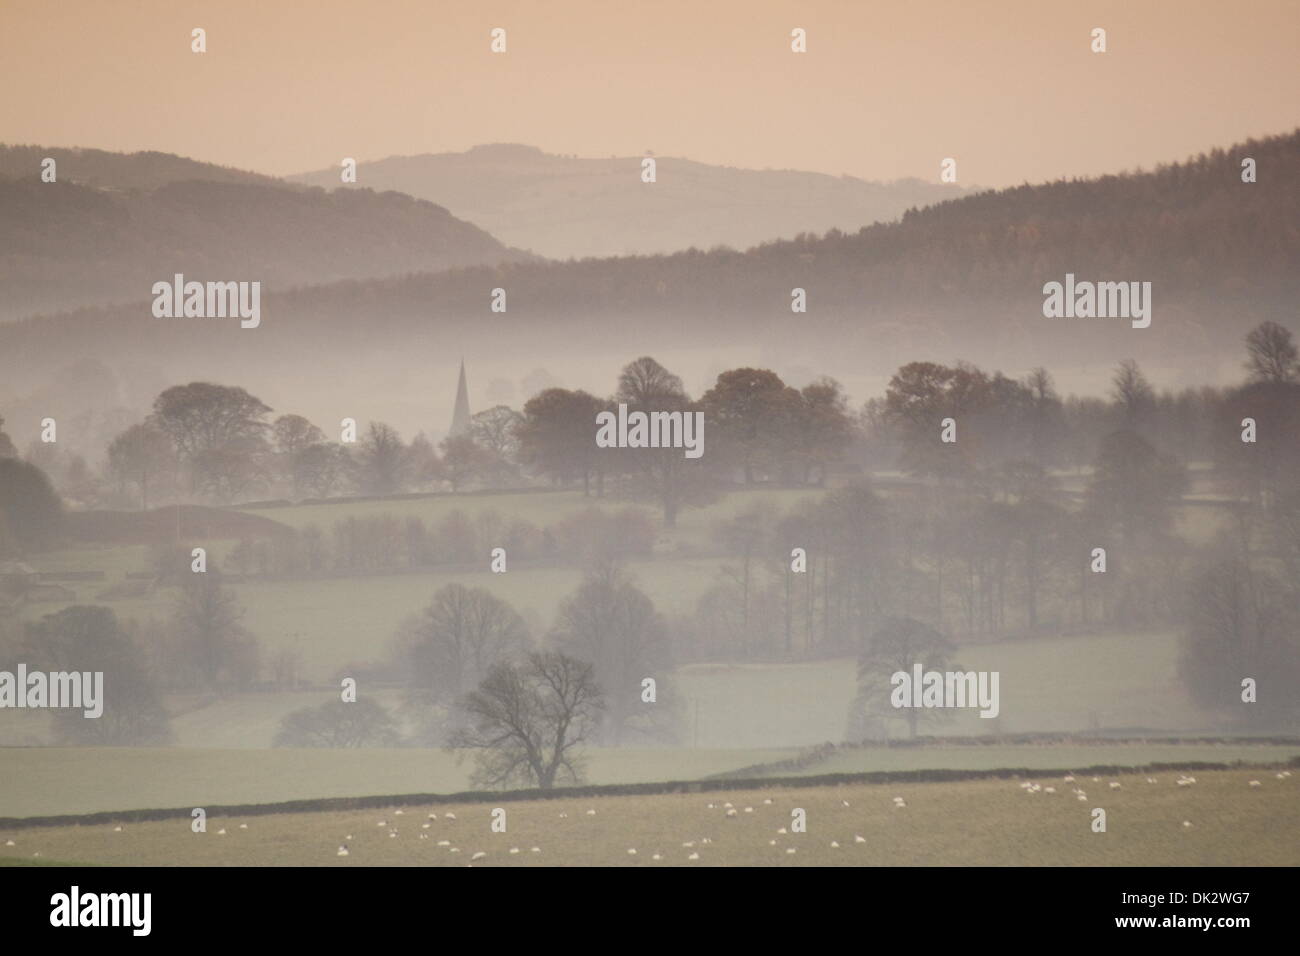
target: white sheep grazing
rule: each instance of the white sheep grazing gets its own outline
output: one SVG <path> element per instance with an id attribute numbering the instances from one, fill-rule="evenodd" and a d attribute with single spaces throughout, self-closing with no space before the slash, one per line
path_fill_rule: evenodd
<path id="1" fill-rule="evenodd" d="M 226 831 L 225 828 L 222 828 L 217 831 L 217 835 L 226 835 Z"/>
<path id="2" fill-rule="evenodd" d="M 386 820 L 381 820 L 377 822 L 377 827 L 387 827 L 388 825 Z"/>
<path id="3" fill-rule="evenodd" d="M 1257 788 L 1262 787 L 1261 781 L 1257 780 L 1251 780 L 1248 785 L 1252 788 Z"/>
<path id="4" fill-rule="evenodd" d="M 510 855 L 515 855 L 519 854 L 520 850 L 518 847 L 513 847 L 508 850 Z"/>
<path id="5" fill-rule="evenodd" d="M 1055 794 L 1056 792 L 1055 787 L 1048 787 L 1044 788 L 1044 793 L 1049 794 Z"/>
<path id="6" fill-rule="evenodd" d="M 658 861 L 662 859 L 661 854 L 656 853 L 652 855 L 652 860 Z"/>
<path id="7" fill-rule="evenodd" d="M 395 815 L 404 815 L 404 811 L 402 809 L 398 809 L 395 811 Z"/>
<path id="8" fill-rule="evenodd" d="M 780 827 L 782 828 L 778 828 L 777 833 L 783 835 L 787 833 L 787 829 L 784 827 Z"/>
<path id="9" fill-rule="evenodd" d="M 1146 780 L 1147 784 L 1151 784 L 1153 785 L 1158 783 L 1157 778 L 1147 777 Z"/>
<path id="10" fill-rule="evenodd" d="M 436 845 L 440 847 L 450 847 L 450 840 L 442 840 L 438 841 Z"/>
<path id="11" fill-rule="evenodd" d="M 5 846 L 10 847 L 15 846 L 15 842 L 12 840 L 7 840 L 5 844 Z"/>
<path id="12" fill-rule="evenodd" d="M 459 853 L 460 849 L 455 847 L 451 847 L 449 851 L 451 853 Z"/>
<path id="13" fill-rule="evenodd" d="M 798 850 L 794 847 L 790 847 L 785 850 L 788 855 L 794 855 Z"/>
<path id="14" fill-rule="evenodd" d="M 113 832 L 122 832 L 123 828 L 119 825 L 119 826 L 114 827 Z"/>
<path id="15" fill-rule="evenodd" d="M 763 802 L 766 805 L 771 805 L 773 802 L 771 798 L 765 798 Z"/>
<path id="16" fill-rule="evenodd" d="M 1111 790 L 1117 790 L 1122 788 L 1120 782 L 1116 781 L 1112 781 L 1108 783 Z"/>
<path id="17" fill-rule="evenodd" d="M 867 841 L 863 837 L 859 835 L 855 835 L 855 843 L 860 844 L 865 844 Z"/>
<path id="18" fill-rule="evenodd" d="M 247 824 L 240 824 L 240 829 L 245 830 L 249 829 Z"/>
<path id="19" fill-rule="evenodd" d="M 1064 782 L 1074 782 L 1076 777 L 1068 774 L 1063 778 Z"/>
<path id="20" fill-rule="evenodd" d="M 727 818 L 733 818 L 737 817 L 737 811 L 733 808 L 729 809 L 724 813 Z"/>
<path id="21" fill-rule="evenodd" d="M 633 856 L 637 855 L 637 850 L 634 848 L 629 848 L 627 851 L 628 855 L 632 855 Z"/>
<path id="22" fill-rule="evenodd" d="M 349 855 L 348 849 L 346 845 L 341 845 L 338 849 L 336 855 L 340 857 L 345 857 Z"/>
<path id="23" fill-rule="evenodd" d="M 589 809 L 586 811 L 586 815 L 591 816 L 597 815 L 596 814 L 596 810 L 594 809 Z"/>
<path id="24" fill-rule="evenodd" d="M 744 808 L 744 812 L 747 813 L 753 813 L 755 809 L 751 806 Z"/>
<path id="25" fill-rule="evenodd" d="M 476 861 L 481 859 L 486 858 L 487 854 L 483 851 L 478 851 L 473 854 L 471 858 L 472 861 Z"/>
<path id="26" fill-rule="evenodd" d="M 455 820 L 457 819 L 454 813 L 449 812 L 444 814 L 444 819 Z"/>
<path id="27" fill-rule="evenodd" d="M 830 843 L 831 848 L 839 848 L 840 844 L 836 841 L 831 841 L 831 845 Z"/>
<path id="28" fill-rule="evenodd" d="M 535 846 L 531 848 L 530 852 L 535 853 L 539 853 L 541 852 L 540 847 Z"/>
<path id="29" fill-rule="evenodd" d="M 688 860 L 696 860 L 700 859 L 699 852 L 694 852 L 688 855 Z"/>

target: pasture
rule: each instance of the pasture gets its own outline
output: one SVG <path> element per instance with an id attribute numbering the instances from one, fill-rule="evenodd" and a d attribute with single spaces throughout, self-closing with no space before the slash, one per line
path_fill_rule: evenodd
<path id="1" fill-rule="evenodd" d="M 1300 843 L 1284 836 L 1300 831 L 1300 779 L 1271 769 L 1196 772 L 1194 785 L 1178 786 L 1176 772 L 1119 775 L 1067 781 L 1061 778 L 992 779 L 936 783 L 824 785 L 629 796 L 562 797 L 505 803 L 506 833 L 491 832 L 493 802 L 209 818 L 206 833 L 192 833 L 189 819 L 0 830 L 0 856 L 15 861 L 70 861 L 115 865 L 265 866 L 867 866 L 987 865 L 1006 866 L 1294 866 L 1300 863 Z M 1093 808 L 1106 810 L 1106 832 L 1092 831 Z M 806 832 L 791 832 L 796 808 L 806 813 Z"/>

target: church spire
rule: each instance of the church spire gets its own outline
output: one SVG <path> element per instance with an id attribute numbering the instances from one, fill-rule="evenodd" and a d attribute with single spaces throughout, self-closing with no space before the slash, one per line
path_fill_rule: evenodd
<path id="1" fill-rule="evenodd" d="M 470 428 L 470 414 L 464 361 L 462 357 L 460 365 L 457 393 L 449 437 L 457 437 L 468 432 Z"/>

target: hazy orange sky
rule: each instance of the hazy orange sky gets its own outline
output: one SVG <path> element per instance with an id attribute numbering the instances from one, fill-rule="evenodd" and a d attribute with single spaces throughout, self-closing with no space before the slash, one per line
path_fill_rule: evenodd
<path id="1" fill-rule="evenodd" d="M 519 142 L 582 156 L 658 154 L 751 168 L 788 167 L 883 180 L 909 176 L 936 179 L 942 157 L 957 157 L 960 182 L 999 185 L 1136 168 L 1299 126 L 1298 0 L 823 0 L 816 2 L 701 0 L 527 0 L 523 2 L 351 0 L 0 0 L 0 141 L 132 151 L 150 148 L 278 175 L 335 165 L 342 159 L 461 150 L 484 142 Z M 489 30 L 508 30 L 508 53 L 489 53 Z M 807 29 L 809 53 L 790 53 L 790 30 Z M 1090 30 L 1107 29 L 1109 52 L 1090 53 Z M 207 29 L 208 53 L 190 53 L 190 30 Z"/>

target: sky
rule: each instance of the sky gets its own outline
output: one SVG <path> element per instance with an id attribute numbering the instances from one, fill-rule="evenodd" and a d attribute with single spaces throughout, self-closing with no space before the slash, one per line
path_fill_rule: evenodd
<path id="1" fill-rule="evenodd" d="M 956 158 L 959 183 L 999 186 L 1144 168 L 1252 137 L 1284 132 L 1300 125 L 1300 3 L 1295 0 L 816 0 L 704 0 L 495 2 L 491 0 L 131 0 L 0 0 L 0 142 L 161 151 L 278 175 L 393 155 L 453 151 L 491 142 L 524 142 L 550 152 L 596 157 L 654 154 L 748 168 L 794 168 L 873 179 L 938 178 L 941 159 Z M 791 53 L 790 31 L 806 29 L 808 53 Z M 490 52 L 490 30 L 506 29 L 507 53 Z M 1107 29 L 1107 53 L 1090 52 L 1091 30 Z M 192 28 L 207 30 L 207 53 L 190 52 Z"/>

